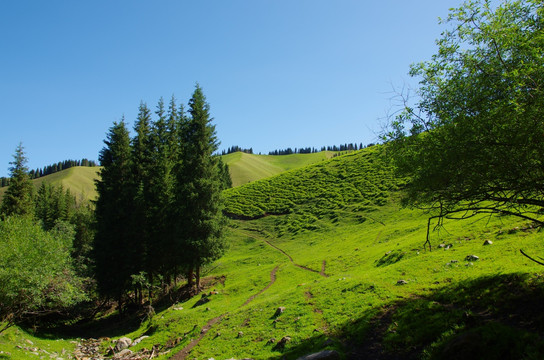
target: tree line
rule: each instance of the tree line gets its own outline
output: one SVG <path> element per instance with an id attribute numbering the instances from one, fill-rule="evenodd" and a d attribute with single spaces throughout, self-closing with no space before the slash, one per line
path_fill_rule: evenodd
<path id="1" fill-rule="evenodd" d="M 275 150 L 269 152 L 268 155 L 279 155 L 302 154 L 307 154 L 328 151 L 338 152 L 359 150 L 375 145 L 374 143 L 370 143 L 365 146 L 361 143 L 359 145 L 355 143 L 349 143 L 344 144 L 331 146 L 324 146 L 320 148 L 320 150 L 314 147 L 290 148 Z"/>
<path id="2" fill-rule="evenodd" d="M 238 146 L 232 146 L 227 149 L 228 150 L 223 150 L 221 154 L 221 155 L 225 155 L 237 152 L 241 152 L 249 154 L 253 154 L 253 149 L 251 148 L 248 149 L 242 148 Z"/>
<path id="3" fill-rule="evenodd" d="M 80 160 L 67 160 L 43 167 L 44 168 L 38 168 L 34 170 L 30 170 L 28 173 L 30 179 L 33 179 L 52 174 L 69 168 L 78 166 L 93 167 L 97 166 L 97 163 L 95 161 L 84 158 Z M 10 178 L 6 177 L 0 177 L 0 187 L 9 186 Z"/>

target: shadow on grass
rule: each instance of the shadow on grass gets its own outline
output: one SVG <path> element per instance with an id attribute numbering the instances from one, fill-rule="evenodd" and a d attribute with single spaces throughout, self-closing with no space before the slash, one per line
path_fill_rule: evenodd
<path id="1" fill-rule="evenodd" d="M 30 322 L 17 324 L 23 329 L 42 339 L 56 339 L 60 337 L 79 338 L 98 338 L 107 337 L 112 338 L 121 336 L 136 330 L 147 320 L 150 308 L 144 305 L 139 306 L 132 304 L 126 307 L 122 315 L 113 310 L 114 303 L 100 306 L 102 313 L 110 314 L 96 318 L 88 314 L 94 313 L 99 305 L 90 303 L 85 308 L 75 309 L 83 319 L 75 323 L 66 324 L 70 318 L 51 317 L 51 319 L 41 319 L 38 327 Z M 155 297 L 153 312 L 160 313 L 174 304 L 187 300 L 196 295 L 194 290 L 185 284 L 176 289 Z M 224 283 L 225 277 L 217 276 L 202 278 L 202 297 L 206 298 L 205 293 L 206 289 L 211 288 L 219 283 Z M 155 329 L 151 328 L 147 330 L 146 335 L 151 335 Z"/>
<path id="2" fill-rule="evenodd" d="M 544 359 L 544 280 L 541 276 L 524 274 L 508 274 L 482 277 L 461 282 L 439 288 L 424 296 L 416 296 L 398 301 L 379 311 L 370 310 L 358 319 L 344 325 L 336 331 L 338 335 L 331 339 L 322 334 L 314 336 L 299 344 L 292 346 L 287 345 L 281 355 L 270 359 L 293 359 L 326 349 L 335 349 L 344 354 L 346 359 Z"/>

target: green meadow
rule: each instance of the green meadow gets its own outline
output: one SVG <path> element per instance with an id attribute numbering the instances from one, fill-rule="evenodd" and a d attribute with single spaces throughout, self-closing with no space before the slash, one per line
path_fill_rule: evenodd
<path id="1" fill-rule="evenodd" d="M 442 228 L 431 232 L 431 250 L 424 248 L 428 216 L 420 210 L 401 208 L 399 198 L 407 179 L 397 179 L 381 157 L 379 146 L 329 159 L 327 154 L 321 154 L 322 159 L 243 185 L 225 191 L 226 213 L 230 215 L 226 255 L 203 270 L 206 289 L 194 298 L 172 297 L 156 307 L 155 316 L 116 320 L 116 314 L 100 316 L 95 324 L 85 328 L 75 327 L 65 331 L 63 336 L 26 327 L 13 327 L 0 336 L 0 358 L 28 359 L 32 350 L 45 359 L 50 354 L 69 359 L 80 338 L 101 338 L 103 355 L 115 338 L 149 336 L 130 349 L 136 352 L 154 348 L 158 359 L 243 359 L 293 359 L 323 350 L 334 350 L 344 359 L 376 358 L 439 359 L 472 358 L 505 358 L 538 359 L 544 356 L 542 303 L 544 299 L 542 267 L 520 254 L 520 249 L 537 256 L 544 253 L 542 234 L 528 223 L 509 217 L 477 217 L 462 221 L 447 220 Z M 81 168 L 73 168 L 70 179 L 86 193 L 92 192 L 75 178 Z M 246 154 L 228 154 L 232 158 Z"/>
<path id="2" fill-rule="evenodd" d="M 331 158 L 336 153 L 329 151 L 322 151 L 322 152 L 307 154 L 294 154 L 278 156 L 249 154 L 241 152 L 237 152 L 221 156 L 224 162 L 228 165 L 233 183 L 234 187 L 261 179 L 273 176 L 285 171 L 301 167 Z"/>

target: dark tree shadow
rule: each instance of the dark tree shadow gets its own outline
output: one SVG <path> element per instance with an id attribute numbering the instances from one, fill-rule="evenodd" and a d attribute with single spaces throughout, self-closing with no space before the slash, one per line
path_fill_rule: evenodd
<path id="1" fill-rule="evenodd" d="M 503 274 L 467 280 L 435 289 L 431 294 L 395 302 L 383 309 L 370 310 L 354 321 L 344 324 L 333 338 L 318 334 L 299 344 L 291 346 L 286 345 L 281 355 L 269 359 L 293 359 L 326 349 L 334 349 L 343 354 L 342 359 L 419 359 L 423 357 L 430 359 L 544 359 L 544 281 L 543 277 L 524 274 Z"/>

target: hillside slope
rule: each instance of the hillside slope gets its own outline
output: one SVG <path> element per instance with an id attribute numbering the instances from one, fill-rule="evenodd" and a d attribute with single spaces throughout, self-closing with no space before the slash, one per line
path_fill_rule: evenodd
<path id="1" fill-rule="evenodd" d="M 431 233 L 432 252 L 424 249 L 427 219 L 423 212 L 400 207 L 398 200 L 404 181 L 395 178 L 380 157 L 379 148 L 373 148 L 321 162 L 225 191 L 226 207 L 232 216 L 247 220 L 230 220 L 228 235 L 229 248 L 224 257 L 203 269 L 205 289 L 203 294 L 157 310 L 155 316 L 126 331 L 101 327 L 92 337 L 150 336 L 130 350 L 161 359 L 241 359 L 291 359 L 324 350 L 337 351 L 343 359 L 446 359 L 469 358 L 488 359 L 505 358 L 544 359 L 544 269 L 521 255 L 519 249 L 535 255 L 544 254 L 541 232 L 514 218 L 475 217 L 468 221 L 446 221 L 444 231 Z M 0 347 L 14 354 L 21 353 L 15 345 L 25 343 L 12 331 L 0 337 Z M 103 340 L 102 349 L 113 344 L 108 340 Z"/>
<path id="2" fill-rule="evenodd" d="M 70 192 L 78 199 L 92 200 L 96 199 L 97 195 L 94 182 L 98 177 L 99 167 L 87 167 L 77 166 L 79 167 L 74 167 L 32 180 L 33 185 L 37 189 L 41 186 L 42 182 L 47 182 L 57 186 L 61 185 L 66 189 L 70 189 Z M 0 200 L 7 188 L 7 187 L 0 188 Z"/>
<path id="3" fill-rule="evenodd" d="M 230 172 L 234 187 L 254 181 L 276 175 L 282 172 L 322 161 L 331 158 L 334 153 L 328 151 L 318 152 L 319 153 L 303 154 L 279 155 L 274 156 L 270 155 L 258 155 L 239 152 L 228 154 L 222 157 L 224 162 L 229 165 Z"/>

